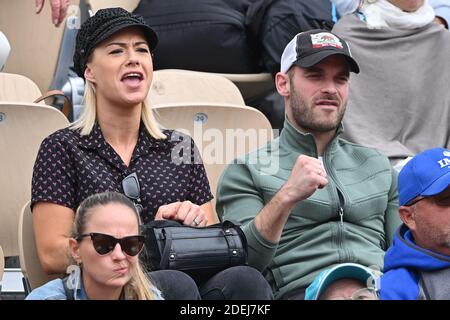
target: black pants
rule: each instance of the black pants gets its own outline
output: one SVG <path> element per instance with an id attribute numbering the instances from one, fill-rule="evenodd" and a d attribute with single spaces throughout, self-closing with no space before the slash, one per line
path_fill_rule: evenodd
<path id="1" fill-rule="evenodd" d="M 201 299 L 206 300 L 269 300 L 273 299 L 272 291 L 269 285 L 260 272 L 253 268 L 246 266 L 238 266 L 226 269 L 218 273 L 198 287 L 194 280 L 189 276 L 183 272 L 172 270 L 163 270 L 150 272 L 150 275 L 155 284 L 161 291 L 165 300 L 197 300 Z"/>

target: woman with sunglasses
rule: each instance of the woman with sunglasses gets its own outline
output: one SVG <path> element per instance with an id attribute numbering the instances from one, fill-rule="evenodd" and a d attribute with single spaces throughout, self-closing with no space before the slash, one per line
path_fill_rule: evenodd
<path id="1" fill-rule="evenodd" d="M 124 195 L 112 191 L 91 196 L 84 200 L 77 210 L 73 226 L 72 236 L 69 240 L 70 254 L 76 265 L 69 266 L 70 275 L 65 278 L 53 280 L 31 292 L 26 299 L 31 300 L 115 300 L 119 299 L 130 300 L 162 300 L 161 293 L 150 281 L 144 273 L 139 261 L 138 255 L 142 250 L 145 238 L 139 234 L 140 220 L 133 203 Z"/>
<path id="2" fill-rule="evenodd" d="M 211 206 L 212 196 L 204 167 L 195 145 L 190 137 L 172 130 L 161 130 L 154 118 L 147 97 L 152 81 L 153 74 L 152 53 L 158 42 L 156 34 L 141 17 L 120 8 L 101 9 L 83 24 L 78 32 L 74 57 L 74 68 L 78 75 L 86 80 L 84 113 L 71 127 L 60 130 L 46 138 L 41 145 L 36 161 L 33 174 L 31 203 L 38 255 L 44 271 L 50 274 L 64 272 L 68 264 L 66 253 L 68 249 L 67 241 L 75 210 L 83 199 L 93 194 L 108 191 L 115 191 L 123 193 L 133 200 L 140 211 L 142 222 L 146 223 L 156 218 L 176 220 L 186 225 L 201 227 L 219 222 Z M 228 269 L 202 286 L 202 297 L 216 299 L 262 299 L 271 297 L 271 291 L 265 280 L 257 270 L 243 266 Z M 200 295 L 197 284 L 185 273 L 169 270 L 153 271 L 151 277 L 162 291 L 165 299 L 198 299 Z M 220 296 L 215 295 L 215 288 L 233 288 Z"/>

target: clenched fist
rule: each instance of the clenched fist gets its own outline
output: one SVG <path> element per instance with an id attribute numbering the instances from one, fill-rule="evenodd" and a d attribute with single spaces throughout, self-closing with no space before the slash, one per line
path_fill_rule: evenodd
<path id="1" fill-rule="evenodd" d="M 296 202 L 306 199 L 314 193 L 317 189 L 324 188 L 328 183 L 327 175 L 320 160 L 315 158 L 304 155 L 300 155 L 297 159 L 296 162 L 288 179 L 281 191 L 286 193 L 286 195 L 291 201 Z"/>

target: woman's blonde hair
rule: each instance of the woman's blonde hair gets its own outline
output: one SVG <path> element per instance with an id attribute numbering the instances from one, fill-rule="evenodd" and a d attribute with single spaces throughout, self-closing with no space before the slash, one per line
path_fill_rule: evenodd
<path id="1" fill-rule="evenodd" d="M 97 104 L 95 90 L 93 86 L 90 82 L 86 80 L 86 83 L 84 97 L 84 103 L 85 107 L 79 119 L 73 123 L 70 127 L 73 130 L 80 130 L 80 135 L 89 135 L 92 131 L 93 128 L 96 121 L 96 106 Z M 147 98 L 142 102 L 141 118 L 148 132 L 153 138 L 158 139 L 167 139 L 166 135 L 162 132 L 160 126 L 156 120 L 154 116 L 152 111 L 151 106 Z"/>
<path id="2" fill-rule="evenodd" d="M 77 239 L 80 235 L 85 233 L 85 227 L 91 216 L 94 212 L 93 208 L 100 206 L 104 206 L 112 203 L 116 203 L 124 205 L 131 209 L 135 214 L 140 228 L 141 223 L 140 218 L 133 203 L 125 195 L 115 192 L 105 192 L 92 195 L 84 200 L 77 209 L 72 230 L 72 238 Z M 124 296 L 126 300 L 153 300 L 157 299 L 156 288 L 144 272 L 139 258 L 137 262 L 130 270 L 131 276 L 130 281 L 123 287 Z"/>

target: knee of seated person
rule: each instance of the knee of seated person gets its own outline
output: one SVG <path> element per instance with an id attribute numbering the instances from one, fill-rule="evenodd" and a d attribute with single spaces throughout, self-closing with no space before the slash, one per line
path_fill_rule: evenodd
<path id="1" fill-rule="evenodd" d="M 231 267 L 223 271 L 223 275 L 228 277 L 231 286 L 241 293 L 247 299 L 273 299 L 273 295 L 272 290 L 269 284 L 260 271 L 252 267 L 246 266 L 234 266 L 236 267 Z"/>
<path id="2" fill-rule="evenodd" d="M 183 272 L 176 270 L 159 270 L 150 272 L 149 275 L 156 287 L 161 291 L 163 296 L 165 300 L 200 300 L 201 298 L 198 288 L 194 280 L 190 276 Z"/>

